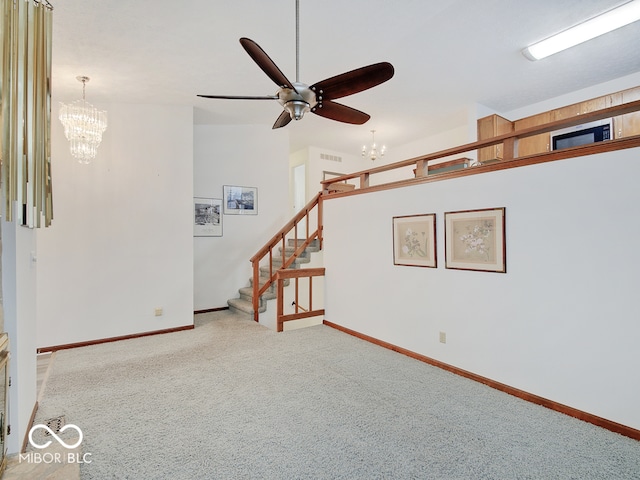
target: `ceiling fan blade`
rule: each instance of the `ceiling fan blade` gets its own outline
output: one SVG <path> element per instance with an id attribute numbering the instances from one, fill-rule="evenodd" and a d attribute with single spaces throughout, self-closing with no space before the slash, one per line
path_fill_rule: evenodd
<path id="1" fill-rule="evenodd" d="M 272 128 L 273 129 L 275 129 L 283 127 L 287 125 L 291 121 L 291 117 L 289 113 L 287 111 L 283 111 L 277 119 L 274 124 Z"/>
<path id="2" fill-rule="evenodd" d="M 334 102 L 325 99 L 321 104 L 319 104 L 310 111 L 320 116 L 330 119 L 346 123 L 359 125 L 367 122 L 371 118 L 368 114 L 347 106 Z"/>
<path id="3" fill-rule="evenodd" d="M 394 74 L 394 68 L 388 61 L 366 66 L 320 81 L 310 87 L 324 100 L 332 100 L 354 94 L 368 89 L 378 85 L 392 78 Z"/>
<path id="4" fill-rule="evenodd" d="M 289 88 L 295 90 L 294 86 L 261 47 L 257 43 L 250 39 L 244 37 L 240 39 L 240 43 L 249 55 L 254 61 L 267 75 L 275 83 L 281 88 Z"/>
<path id="5" fill-rule="evenodd" d="M 262 96 L 240 96 L 218 95 L 203 95 L 197 94 L 198 97 L 214 99 L 229 99 L 252 100 L 278 100 L 278 95 Z"/>

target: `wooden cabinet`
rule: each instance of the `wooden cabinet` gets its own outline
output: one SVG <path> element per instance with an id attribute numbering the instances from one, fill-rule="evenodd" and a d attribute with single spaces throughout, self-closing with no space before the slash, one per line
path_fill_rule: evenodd
<path id="1" fill-rule="evenodd" d="M 518 157 L 521 157 L 545 152 L 549 151 L 550 138 L 549 133 L 545 133 L 541 134 L 523 138 L 518 140 Z M 548 123 L 552 120 L 552 112 L 545 112 L 540 114 L 535 115 L 518 120 L 514 122 L 515 131 L 521 130 Z"/>
<path id="2" fill-rule="evenodd" d="M 622 138 L 631 136 L 640 135 L 640 110 L 632 113 L 627 114 L 614 118 L 614 139 Z M 640 87 L 637 87 L 619 92 L 619 101 L 617 104 L 640 100 Z"/>
<path id="3" fill-rule="evenodd" d="M 565 119 L 607 108 L 622 103 L 640 99 L 640 87 L 599 97 L 521 119 L 514 122 L 514 126 L 516 131 L 551 122 Z M 518 157 L 542 153 L 550 151 L 550 133 L 542 134 L 520 139 L 518 143 Z M 617 118 L 615 122 L 618 126 L 614 125 L 616 132 L 616 138 L 625 135 L 635 135 L 640 134 L 640 111 Z"/>
<path id="4" fill-rule="evenodd" d="M 585 101 L 580 103 L 580 113 L 584 114 L 610 107 L 616 105 L 620 103 L 620 93 L 615 93 Z"/>
<path id="5" fill-rule="evenodd" d="M 477 120 L 477 136 L 478 140 L 485 140 L 497 136 L 509 133 L 513 131 L 513 122 L 498 115 L 494 114 Z M 478 150 L 478 161 L 482 164 L 494 161 L 499 161 L 503 159 L 503 145 L 499 144 L 492 146 L 483 148 Z"/>
<path id="6" fill-rule="evenodd" d="M 518 131 L 577 116 L 625 103 L 640 100 L 640 86 L 595 98 L 520 119 L 513 122 L 497 115 L 491 115 L 478 120 L 478 140 L 482 140 L 514 131 Z M 517 156 L 522 157 L 543 153 L 550 151 L 550 132 L 518 139 Z M 614 139 L 640 135 L 640 111 L 631 113 L 614 118 Z M 503 145 L 490 146 L 479 150 L 478 161 L 482 163 L 503 159 Z"/>
<path id="7" fill-rule="evenodd" d="M 577 116 L 581 114 L 581 103 L 577 103 L 556 109 L 551 111 L 550 121 L 555 121 L 570 118 Z"/>

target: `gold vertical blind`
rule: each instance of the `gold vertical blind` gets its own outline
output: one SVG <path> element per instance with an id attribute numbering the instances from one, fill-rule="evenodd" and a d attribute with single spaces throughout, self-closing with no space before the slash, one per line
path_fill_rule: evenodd
<path id="1" fill-rule="evenodd" d="M 51 118 L 51 63 L 52 7 L 47 1 L 21 0 L 0 0 L 2 4 L 2 15 L 0 19 L 0 33 L 2 40 L 0 55 L 2 70 L 0 75 L 1 129 L 1 184 L 3 201 L 2 214 L 7 221 L 14 221 L 31 228 L 51 225 L 53 214 L 51 174 L 50 122 Z"/>

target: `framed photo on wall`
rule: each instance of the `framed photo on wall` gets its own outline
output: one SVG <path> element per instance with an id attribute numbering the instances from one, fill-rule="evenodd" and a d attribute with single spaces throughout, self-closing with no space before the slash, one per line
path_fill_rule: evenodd
<path id="1" fill-rule="evenodd" d="M 213 198 L 194 197 L 194 236 L 222 236 L 222 200 Z"/>
<path id="2" fill-rule="evenodd" d="M 226 185 L 223 188 L 223 192 L 224 214 L 245 215 L 256 215 L 258 211 L 258 207 L 257 188 L 253 187 L 232 186 Z"/>
<path id="3" fill-rule="evenodd" d="M 394 265 L 400 265 L 437 268 L 436 247 L 436 227 L 435 214 L 420 214 L 422 215 L 404 216 L 393 217 L 393 243 Z"/>
<path id="4" fill-rule="evenodd" d="M 445 267 L 451 269 L 471 270 L 506 273 L 505 207 L 498 208 L 450 212 L 445 213 Z"/>

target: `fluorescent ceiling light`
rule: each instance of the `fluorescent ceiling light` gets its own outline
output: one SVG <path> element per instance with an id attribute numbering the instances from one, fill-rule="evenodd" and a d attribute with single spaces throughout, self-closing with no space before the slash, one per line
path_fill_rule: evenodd
<path id="1" fill-rule="evenodd" d="M 529 46 L 523 50 L 523 54 L 531 60 L 538 60 L 546 57 L 601 35 L 634 22 L 640 20 L 640 0 L 633 0 L 622 5 L 546 39 Z"/>

